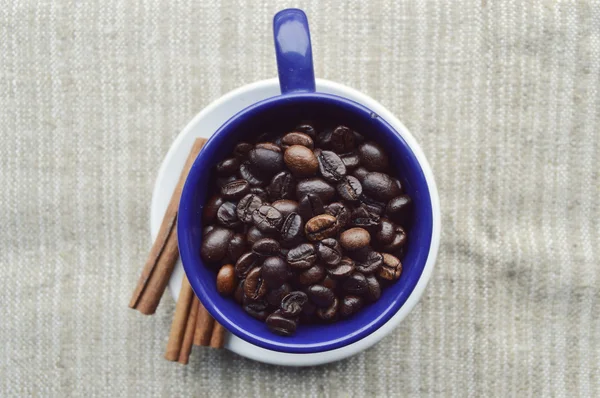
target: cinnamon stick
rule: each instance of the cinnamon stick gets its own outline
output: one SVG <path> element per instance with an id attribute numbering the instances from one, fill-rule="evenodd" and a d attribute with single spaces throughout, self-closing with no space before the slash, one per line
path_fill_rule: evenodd
<path id="1" fill-rule="evenodd" d="M 202 138 L 197 138 L 194 143 L 183 169 L 176 187 L 171 198 L 156 239 L 153 245 L 128 307 L 139 310 L 143 314 L 149 315 L 154 313 L 164 292 L 179 255 L 177 243 L 176 224 L 178 207 L 184 183 L 191 167 L 206 140 Z"/>
<path id="2" fill-rule="evenodd" d="M 214 324 L 214 320 L 207 310 L 199 300 L 198 302 L 198 306 L 196 328 L 194 336 L 194 345 L 199 346 L 209 346 L 213 330 Z"/>
<path id="3" fill-rule="evenodd" d="M 194 295 L 193 291 L 185 274 L 182 283 L 181 289 L 177 303 L 168 341 L 165 356 L 166 359 L 172 361 L 178 361 L 180 354 L 186 328 Z"/>
<path id="4" fill-rule="evenodd" d="M 194 294 L 193 297 L 185 331 L 181 348 L 179 356 L 178 362 L 182 364 L 186 364 L 189 362 L 189 358 L 193 343 L 194 336 L 196 328 L 197 320 L 198 306 L 199 300 Z"/>
<path id="5" fill-rule="evenodd" d="M 222 325 L 215 321 L 210 342 L 210 347 L 219 349 L 224 347 L 225 328 Z"/>

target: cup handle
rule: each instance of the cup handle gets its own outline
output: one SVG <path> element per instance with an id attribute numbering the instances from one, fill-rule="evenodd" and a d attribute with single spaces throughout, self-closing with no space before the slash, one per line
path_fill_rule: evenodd
<path id="1" fill-rule="evenodd" d="M 282 94 L 294 92 L 315 92 L 315 82 L 310 35 L 306 14 L 302 10 L 293 8 L 280 11 L 274 16 L 273 25 L 275 48 L 280 86 Z"/>

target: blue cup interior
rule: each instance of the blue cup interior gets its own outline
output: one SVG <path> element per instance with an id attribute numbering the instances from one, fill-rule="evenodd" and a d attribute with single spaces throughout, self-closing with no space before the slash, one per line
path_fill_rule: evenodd
<path id="1" fill-rule="evenodd" d="M 265 100 L 245 109 L 225 123 L 208 141 L 191 168 L 182 193 L 178 216 L 178 230 L 179 248 L 186 274 L 196 294 L 214 318 L 234 334 L 251 343 L 264 348 L 281 352 L 296 353 L 311 353 L 331 350 L 353 343 L 378 329 L 400 309 L 414 289 L 425 267 L 432 239 L 432 207 L 429 189 L 421 166 L 405 140 L 384 120 L 363 106 L 350 100 L 331 95 L 318 93 L 301 93 L 284 95 Z M 207 198 L 216 192 L 208 192 L 213 177 L 215 164 L 231 154 L 236 143 L 243 141 L 251 141 L 260 133 L 292 131 L 294 126 L 301 120 L 327 121 L 329 125 L 343 124 L 363 134 L 366 138 L 377 142 L 387 149 L 393 169 L 404 185 L 406 193 L 414 200 L 414 213 L 408 236 L 407 250 L 403 262 L 403 271 L 399 280 L 384 289 L 380 299 L 353 316 L 332 324 L 305 325 L 300 324 L 295 335 L 287 337 L 277 335 L 269 331 L 264 323 L 249 316 L 232 298 L 221 296 L 216 289 L 214 268 L 204 264 L 200 254 L 202 238 L 202 211 Z"/>

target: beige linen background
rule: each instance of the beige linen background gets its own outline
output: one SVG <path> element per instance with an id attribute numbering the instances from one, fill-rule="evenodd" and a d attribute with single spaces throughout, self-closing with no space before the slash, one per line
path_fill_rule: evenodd
<path id="1" fill-rule="evenodd" d="M 600 396 L 599 164 L 600 160 L 600 3 L 580 1 L 365 1 L 361 2 L 216 0 L 132 1 L 14 1 L 0 6 L 0 396 L 279 396 L 587 396 Z M 229 90 L 257 80 L 276 76 L 271 33 L 272 14 L 288 5 L 306 9 L 312 27 L 316 75 L 352 86 L 381 101 L 405 123 L 421 144 L 432 165 L 440 191 L 443 217 L 442 243 L 437 266 L 422 301 L 399 328 L 373 348 L 350 359 L 318 368 L 296 369 L 264 365 L 227 353 L 195 348 L 187 368 L 162 359 L 174 307 L 171 297 L 164 298 L 155 317 L 144 317 L 126 307 L 149 246 L 149 210 L 152 187 L 160 163 L 175 136 L 198 111 Z"/>

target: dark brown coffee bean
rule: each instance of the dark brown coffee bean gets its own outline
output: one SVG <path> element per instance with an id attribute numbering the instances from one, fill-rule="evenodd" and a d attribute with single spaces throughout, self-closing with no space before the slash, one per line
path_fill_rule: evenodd
<path id="1" fill-rule="evenodd" d="M 204 237 L 209 233 L 215 228 L 215 227 L 216 226 L 211 224 L 203 228 L 202 236 Z"/>
<path id="2" fill-rule="evenodd" d="M 364 179 L 369 172 L 367 169 L 361 166 L 362 167 L 359 167 L 352 172 L 352 175 L 355 177 L 362 183 Z"/>
<path id="3" fill-rule="evenodd" d="M 300 178 L 315 175 L 319 167 L 319 163 L 315 155 L 311 149 L 301 145 L 293 145 L 285 150 L 284 157 L 284 162 L 293 175 Z"/>
<path id="4" fill-rule="evenodd" d="M 348 172 L 355 169 L 355 168 L 359 167 L 360 163 L 360 159 L 358 155 L 355 153 L 349 153 L 351 154 L 346 154 L 340 157 L 345 166 Z"/>
<path id="5" fill-rule="evenodd" d="M 353 273 L 355 269 L 355 262 L 351 259 L 347 257 L 343 257 L 338 264 L 332 267 L 328 268 L 327 272 L 330 277 L 337 279 L 342 279 L 347 277 Z"/>
<path id="6" fill-rule="evenodd" d="M 393 240 L 396 234 L 395 231 L 396 226 L 393 222 L 386 218 L 381 218 L 379 223 L 375 230 L 375 237 L 374 235 L 376 241 L 379 245 L 384 246 L 390 244 Z"/>
<path id="7" fill-rule="evenodd" d="M 358 153 L 362 164 L 367 170 L 372 171 L 386 171 L 389 165 L 388 157 L 383 148 L 379 145 L 373 142 L 368 142 L 361 144 L 358 148 Z"/>
<path id="8" fill-rule="evenodd" d="M 314 217 L 306 222 L 305 229 L 305 233 L 307 238 L 311 241 L 324 240 L 322 239 L 330 238 L 336 236 L 339 230 L 339 226 L 335 217 L 327 214 L 323 214 L 318 216 Z"/>
<path id="9" fill-rule="evenodd" d="M 344 126 L 339 126 L 332 131 L 331 140 L 331 146 L 333 150 L 338 153 L 346 153 L 354 150 L 355 146 L 355 138 L 353 133 L 348 127 Z"/>
<path id="10" fill-rule="evenodd" d="M 337 288 L 337 284 L 338 284 L 337 280 L 332 278 L 330 275 L 326 275 L 320 283 L 323 286 L 333 291 L 335 291 Z"/>
<path id="11" fill-rule="evenodd" d="M 301 270 L 308 269 L 314 265 L 317 258 L 315 248 L 312 244 L 308 243 L 302 243 L 289 251 L 286 257 L 287 263 L 293 268 Z"/>
<path id="12" fill-rule="evenodd" d="M 394 230 L 393 239 L 390 243 L 382 247 L 382 250 L 389 253 L 396 252 L 402 249 L 405 244 L 407 240 L 407 236 L 405 230 L 399 226 L 395 226 Z"/>
<path id="13" fill-rule="evenodd" d="M 393 179 L 387 174 L 378 172 L 371 172 L 363 179 L 362 185 L 364 192 L 368 195 L 376 199 L 387 202 L 400 194 L 401 192 Z"/>
<path id="14" fill-rule="evenodd" d="M 228 296 L 234 293 L 236 289 L 236 277 L 233 264 L 226 264 L 221 267 L 218 273 L 216 282 L 217 290 L 220 294 L 224 296 Z"/>
<path id="15" fill-rule="evenodd" d="M 201 248 L 201 256 L 204 261 L 209 262 L 218 262 L 225 258 L 227 254 L 228 245 L 234 234 L 232 230 L 220 227 L 216 227 L 203 238 Z"/>
<path id="16" fill-rule="evenodd" d="M 368 211 L 364 205 L 362 205 L 352 210 L 350 221 L 350 225 L 358 227 L 370 227 L 378 225 L 380 218 L 379 216 L 375 214 Z"/>
<path id="17" fill-rule="evenodd" d="M 267 317 L 266 322 L 268 329 L 275 333 L 284 336 L 290 336 L 294 334 L 296 330 L 298 321 L 295 319 L 291 319 L 284 316 L 280 310 L 277 310 Z"/>
<path id="18" fill-rule="evenodd" d="M 253 145 L 249 143 L 243 142 L 241 142 L 236 145 L 233 152 L 235 157 L 239 159 L 243 159 L 247 157 L 249 152 L 253 147 Z"/>
<path id="19" fill-rule="evenodd" d="M 251 246 L 259 240 L 265 238 L 271 237 L 271 234 L 265 233 L 259 230 L 259 229 L 254 226 L 250 227 L 246 235 L 246 240 L 248 245 Z"/>
<path id="20" fill-rule="evenodd" d="M 336 217 L 338 225 L 342 228 L 347 226 L 350 222 L 351 214 L 347 207 L 340 202 L 335 202 L 330 204 L 325 207 L 325 213 Z"/>
<path id="21" fill-rule="evenodd" d="M 302 124 L 295 127 L 293 131 L 304 133 L 311 137 L 314 141 L 317 135 L 316 129 L 310 124 L 306 123 L 307 124 Z"/>
<path id="22" fill-rule="evenodd" d="M 298 244 L 302 237 L 303 233 L 303 225 L 302 218 L 296 213 L 290 213 L 284 220 L 281 226 L 280 231 L 282 241 L 289 247 L 294 244 Z"/>
<path id="23" fill-rule="evenodd" d="M 256 319 L 261 320 L 259 321 L 264 321 L 268 318 L 269 314 L 266 309 L 262 310 L 258 310 L 253 307 L 249 305 L 244 305 L 243 307 L 245 312 Z"/>
<path id="24" fill-rule="evenodd" d="M 307 220 L 313 217 L 324 213 L 324 207 L 322 202 L 319 196 L 313 194 L 309 194 L 302 197 L 298 205 L 298 211 L 297 211 L 304 220 Z"/>
<path id="25" fill-rule="evenodd" d="M 231 175 L 226 177 L 221 177 L 217 178 L 216 183 L 219 188 L 222 189 L 222 187 L 236 180 L 237 179 L 235 175 Z"/>
<path id="26" fill-rule="evenodd" d="M 245 195 L 249 193 L 250 189 L 250 185 L 247 180 L 241 179 L 237 179 L 225 185 L 221 189 L 221 194 L 224 199 L 229 200 L 238 200 L 245 196 Z"/>
<path id="27" fill-rule="evenodd" d="M 243 279 L 239 281 L 239 282 L 234 293 L 234 299 L 239 305 L 243 304 L 243 302 L 244 294 L 243 287 L 245 280 Z"/>
<path id="28" fill-rule="evenodd" d="M 280 199 L 282 200 L 277 200 L 271 203 L 271 206 L 275 208 L 285 217 L 292 213 L 297 213 L 298 211 L 299 203 L 293 200 L 285 199 Z"/>
<path id="29" fill-rule="evenodd" d="M 340 306 L 340 314 L 343 318 L 348 317 L 358 312 L 362 308 L 363 304 L 363 299 L 360 297 L 352 295 L 349 295 L 344 297 Z"/>
<path id="30" fill-rule="evenodd" d="M 340 181 L 336 187 L 336 189 L 340 197 L 344 200 L 354 202 L 358 201 L 361 196 L 362 192 L 362 186 L 360 182 L 355 177 L 351 176 L 346 176 Z"/>
<path id="31" fill-rule="evenodd" d="M 296 198 L 302 198 L 309 194 L 313 194 L 319 197 L 323 203 L 330 202 L 333 198 L 335 194 L 335 188 L 323 180 L 316 177 L 305 179 L 297 183 L 296 190 Z"/>
<path id="32" fill-rule="evenodd" d="M 266 189 L 268 195 L 271 201 L 275 201 L 279 199 L 288 199 L 293 198 L 295 187 L 296 189 L 295 180 L 291 173 L 283 171 L 278 173 L 274 176 L 269 184 Z"/>
<path id="33" fill-rule="evenodd" d="M 371 303 L 379 299 L 381 295 L 381 288 L 379 283 L 377 279 L 374 275 L 366 275 L 367 287 L 367 291 L 365 292 L 365 296 Z"/>
<path id="34" fill-rule="evenodd" d="M 283 169 L 283 155 L 279 147 L 270 143 L 262 143 L 256 145 L 249 153 L 249 159 L 252 166 L 269 175 L 271 175 Z"/>
<path id="35" fill-rule="evenodd" d="M 260 264 L 260 257 L 256 254 L 252 252 L 246 252 L 240 256 L 238 260 L 235 265 L 236 276 L 240 279 L 245 279 L 249 272 Z"/>
<path id="36" fill-rule="evenodd" d="M 327 308 L 318 308 L 316 312 L 317 316 L 321 319 L 325 321 L 334 321 L 336 320 L 338 316 L 339 306 L 339 301 L 337 297 L 336 297 L 331 305 Z"/>
<path id="37" fill-rule="evenodd" d="M 347 230 L 341 233 L 340 238 L 340 243 L 343 248 L 350 251 L 360 249 L 368 246 L 371 240 L 369 232 L 363 228 L 356 227 Z"/>
<path id="38" fill-rule="evenodd" d="M 319 307 L 323 308 L 328 307 L 334 302 L 335 296 L 332 290 L 324 286 L 318 284 L 310 286 L 307 290 L 307 294 L 310 300 Z"/>
<path id="39" fill-rule="evenodd" d="M 218 163 L 216 167 L 217 175 L 224 177 L 236 174 L 240 165 L 239 159 L 232 157 L 234 158 L 229 158 L 222 161 Z"/>
<path id="40" fill-rule="evenodd" d="M 247 274 L 244 285 L 244 292 L 246 297 L 252 300 L 257 300 L 265 296 L 267 292 L 267 284 L 264 280 L 262 276 L 262 269 L 263 268 L 259 267 L 254 268 Z"/>
<path id="41" fill-rule="evenodd" d="M 263 189 L 259 187 L 255 186 L 251 186 L 250 191 L 250 193 L 255 195 L 259 198 L 264 202 L 266 202 L 268 198 L 267 192 Z"/>
<path id="42" fill-rule="evenodd" d="M 355 272 L 347 278 L 344 281 L 342 286 L 344 290 L 350 293 L 361 295 L 366 292 L 367 288 L 367 282 L 364 274 L 359 272 Z"/>
<path id="43" fill-rule="evenodd" d="M 346 167 L 340 157 L 335 153 L 331 151 L 322 151 L 317 155 L 318 160 L 319 170 L 324 179 L 330 182 L 339 182 L 345 177 L 347 172 Z"/>
<path id="44" fill-rule="evenodd" d="M 280 309 L 283 315 L 287 317 L 294 317 L 299 315 L 302 311 L 308 300 L 308 296 L 304 292 L 298 291 L 294 291 L 285 296 L 282 300 L 280 305 Z"/>
<path id="45" fill-rule="evenodd" d="M 387 205 L 386 210 L 386 215 L 395 222 L 400 224 L 406 226 L 410 220 L 411 213 L 412 209 L 412 202 L 411 198 L 407 195 L 401 195 L 390 200 Z"/>
<path id="46" fill-rule="evenodd" d="M 217 219 L 220 224 L 228 228 L 234 228 L 240 225 L 241 223 L 237 215 L 237 209 L 235 204 L 231 202 L 225 202 L 219 207 L 217 214 Z"/>
<path id="47" fill-rule="evenodd" d="M 209 224 L 213 223 L 216 219 L 218 210 L 225 201 L 221 196 L 215 195 L 210 198 L 206 203 L 203 209 L 203 224 Z"/>
<path id="48" fill-rule="evenodd" d="M 261 186 L 265 184 L 265 179 L 258 170 L 254 169 L 250 162 L 246 161 L 241 164 L 239 170 L 239 174 L 243 179 L 247 180 L 250 185 L 255 186 Z"/>
<path id="49" fill-rule="evenodd" d="M 326 129 L 317 135 L 317 140 L 316 138 L 317 146 L 318 147 L 324 149 L 331 149 L 331 140 L 333 131 L 330 129 Z"/>
<path id="50" fill-rule="evenodd" d="M 275 289 L 269 291 L 266 296 L 266 301 L 270 306 L 279 308 L 281 302 L 283 298 L 291 292 L 291 286 L 287 283 L 283 283 L 282 285 Z"/>
<path id="51" fill-rule="evenodd" d="M 264 203 L 257 195 L 253 194 L 246 194 L 239 202 L 236 208 L 237 216 L 242 222 L 247 223 L 251 223 L 253 213 Z"/>
<path id="52" fill-rule="evenodd" d="M 282 137 L 281 142 L 283 150 L 295 145 L 300 145 L 308 148 L 312 150 L 314 147 L 314 143 L 312 138 L 308 135 L 304 133 L 298 132 L 290 132 Z"/>
<path id="53" fill-rule="evenodd" d="M 398 280 L 402 272 L 402 265 L 399 259 L 392 255 L 387 253 L 383 253 L 383 263 L 378 272 L 378 277 L 384 280 L 389 281 L 393 281 Z"/>
<path id="54" fill-rule="evenodd" d="M 283 217 L 279 211 L 271 206 L 262 204 L 262 206 L 253 213 L 253 221 L 256 227 L 260 230 L 267 233 L 276 233 L 283 222 Z"/>
<path id="55" fill-rule="evenodd" d="M 278 241 L 274 239 L 270 238 L 264 238 L 255 242 L 252 246 L 252 251 L 260 256 L 266 257 L 273 256 L 278 254 L 280 250 L 280 245 Z"/>
<path id="56" fill-rule="evenodd" d="M 372 274 L 378 271 L 381 266 L 383 262 L 383 256 L 378 252 L 368 249 L 368 254 L 361 256 L 362 258 L 356 260 L 356 270 L 366 275 L 368 274 Z"/>
<path id="57" fill-rule="evenodd" d="M 339 243 L 336 239 L 328 238 L 320 241 L 316 244 L 316 248 L 318 256 L 322 263 L 323 263 L 329 267 L 337 265 L 341 261 L 342 255 L 342 249 Z"/>
<path id="58" fill-rule="evenodd" d="M 320 265 L 313 265 L 312 267 L 298 274 L 297 281 L 300 285 L 305 286 L 315 284 L 319 282 L 324 278 L 325 274 L 325 268 Z"/>
<path id="59" fill-rule="evenodd" d="M 363 193 L 359 200 L 362 206 L 366 208 L 369 212 L 380 216 L 385 212 L 386 203 L 374 199 Z"/>
<path id="60" fill-rule="evenodd" d="M 229 242 L 228 247 L 227 260 L 232 263 L 236 263 L 239 258 L 246 250 L 246 235 L 239 233 L 235 233 Z"/>
<path id="61" fill-rule="evenodd" d="M 273 289 L 277 288 L 283 284 L 287 279 L 289 275 L 288 272 L 288 268 L 286 262 L 282 258 L 278 257 L 267 257 L 264 261 L 261 267 L 262 271 L 262 276 L 269 288 Z"/>

